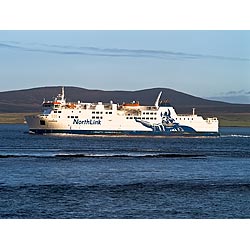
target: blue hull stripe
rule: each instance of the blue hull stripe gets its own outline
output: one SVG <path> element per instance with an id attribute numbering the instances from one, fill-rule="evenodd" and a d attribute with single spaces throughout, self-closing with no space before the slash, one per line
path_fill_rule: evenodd
<path id="1" fill-rule="evenodd" d="M 132 135 L 153 136 L 217 136 L 221 135 L 217 132 L 196 132 L 194 131 L 190 132 L 171 132 L 167 131 L 163 132 L 157 131 L 158 132 L 148 131 L 108 131 L 100 130 L 102 131 L 94 130 L 65 130 L 45 129 L 30 129 L 30 133 L 41 134 L 59 133 L 68 134 L 73 134 L 94 135 Z"/>

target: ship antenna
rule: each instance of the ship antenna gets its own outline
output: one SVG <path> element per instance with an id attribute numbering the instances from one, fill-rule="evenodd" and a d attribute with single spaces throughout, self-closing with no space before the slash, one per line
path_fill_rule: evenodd
<path id="1" fill-rule="evenodd" d="M 158 108 L 159 108 L 159 101 L 162 94 L 162 91 L 159 92 L 161 93 L 159 93 L 157 98 L 155 102 L 155 107 Z"/>
<path id="2" fill-rule="evenodd" d="M 62 98 L 63 100 L 65 96 L 64 87 L 62 87 Z"/>
<path id="3" fill-rule="evenodd" d="M 62 87 L 62 90 L 61 101 L 65 103 L 66 102 L 65 95 L 64 87 Z"/>

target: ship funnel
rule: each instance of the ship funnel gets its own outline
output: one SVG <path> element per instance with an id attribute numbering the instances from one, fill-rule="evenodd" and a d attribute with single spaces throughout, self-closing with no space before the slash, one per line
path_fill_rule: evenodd
<path id="1" fill-rule="evenodd" d="M 158 95 L 158 96 L 155 102 L 155 107 L 158 108 L 159 108 L 159 101 L 162 94 L 162 90 Z"/>

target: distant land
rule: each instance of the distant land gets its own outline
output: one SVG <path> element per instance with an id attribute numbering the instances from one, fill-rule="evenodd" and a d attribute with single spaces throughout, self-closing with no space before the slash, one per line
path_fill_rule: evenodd
<path id="1" fill-rule="evenodd" d="M 226 102 L 231 103 L 246 104 L 250 104 L 250 96 L 249 94 L 247 95 L 240 95 L 224 96 L 210 97 L 204 98 L 211 100 Z"/>
<path id="2" fill-rule="evenodd" d="M 192 108 L 196 108 L 196 113 L 205 116 L 217 116 L 225 126 L 233 125 L 240 126 L 250 126 L 250 104 L 234 104 L 225 102 L 209 100 L 203 98 L 197 97 L 167 88 L 156 88 L 133 91 L 115 91 L 93 90 L 76 87 L 65 87 L 65 94 L 68 101 L 76 102 L 78 100 L 86 102 L 99 102 L 97 101 L 108 102 L 112 101 L 119 103 L 135 101 L 139 100 L 141 104 L 153 105 L 159 92 L 162 91 L 162 100 L 169 100 L 179 114 L 184 113 L 192 113 Z M 0 123 L 11 123 L 23 121 L 23 115 L 26 113 L 35 113 L 41 111 L 41 105 L 44 99 L 49 100 L 61 93 L 61 89 L 60 85 L 55 87 L 44 87 L 21 90 L 0 92 Z M 13 117 L 22 117 L 22 120 L 18 119 Z"/>

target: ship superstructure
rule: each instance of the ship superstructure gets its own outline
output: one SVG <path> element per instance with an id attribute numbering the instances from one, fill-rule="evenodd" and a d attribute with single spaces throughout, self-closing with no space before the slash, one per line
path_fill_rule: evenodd
<path id="1" fill-rule="evenodd" d="M 152 135 L 169 136 L 173 135 L 180 136 L 186 135 L 197 136 L 218 136 L 218 119 L 215 117 L 204 119 L 196 114 L 195 115 L 194 108 L 192 114 L 182 115 L 178 115 L 173 107 L 167 102 L 161 102 L 160 99 L 162 92 L 160 92 L 153 106 L 141 105 L 137 102 L 118 104 L 112 102 L 106 103 L 101 102 L 93 103 L 79 101 L 75 103 L 71 102 L 67 102 L 65 97 L 64 88 L 62 88 L 62 93 L 57 96 L 53 101 L 44 101 L 42 105 L 43 110 L 41 114 L 28 116 L 25 117 L 31 133 L 40 133 L 38 134 L 55 133 L 84 134 L 91 135 L 97 134 L 145 135 Z"/>

